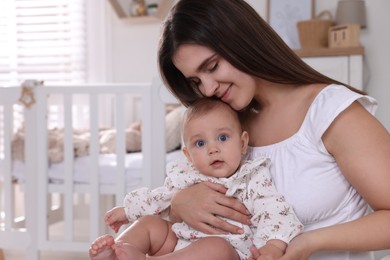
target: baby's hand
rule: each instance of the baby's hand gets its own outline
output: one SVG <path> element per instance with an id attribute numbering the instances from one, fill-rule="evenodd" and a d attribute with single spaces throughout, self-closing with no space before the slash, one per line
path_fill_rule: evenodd
<path id="1" fill-rule="evenodd" d="M 257 249 L 254 245 L 251 249 L 251 252 L 252 256 L 248 259 L 253 260 L 274 260 L 278 259 L 283 256 L 287 245 L 283 241 L 277 240 L 269 240 L 264 246 Z"/>
<path id="2" fill-rule="evenodd" d="M 105 215 L 105 221 L 106 225 L 107 225 L 116 232 L 118 232 L 119 229 L 122 225 L 127 224 L 129 223 L 128 219 L 127 219 L 124 207 L 114 207 L 114 208 L 108 211 Z"/>

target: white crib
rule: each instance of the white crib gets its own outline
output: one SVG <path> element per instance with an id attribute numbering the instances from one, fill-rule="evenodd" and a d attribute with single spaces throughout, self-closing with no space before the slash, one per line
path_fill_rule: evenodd
<path id="1" fill-rule="evenodd" d="M 176 103 L 159 80 L 155 80 L 151 83 L 57 86 L 40 86 L 32 90 L 36 102 L 29 108 L 20 108 L 24 116 L 25 138 L 25 149 L 23 167 L 24 177 L 15 176 L 16 162 L 11 159 L 11 139 L 14 132 L 15 108 L 20 96 L 21 87 L 0 88 L 0 99 L 1 119 L 0 128 L 1 144 L 0 186 L 1 206 L 0 248 L 22 250 L 26 252 L 26 259 L 39 259 L 41 250 L 87 252 L 91 241 L 105 232 L 102 218 L 106 208 L 115 205 L 121 205 L 125 194 L 129 190 L 142 186 L 156 187 L 162 185 L 165 177 L 165 168 L 167 157 L 174 158 L 178 155 L 173 152 L 167 155 L 165 147 L 165 103 Z M 59 181 L 51 176 L 52 166 L 48 162 L 47 145 L 48 123 L 48 111 L 54 95 L 63 110 L 64 144 L 64 159 L 61 164 L 63 176 Z M 98 130 L 101 126 L 102 114 L 107 116 L 107 111 L 113 111 L 108 114 L 116 130 L 116 155 L 110 155 L 112 160 L 103 164 L 111 166 L 108 171 L 114 179 L 109 182 L 103 182 L 101 155 L 99 153 Z M 125 151 L 125 134 L 126 122 L 134 119 L 134 110 L 142 122 L 142 152 L 133 154 L 139 159 L 142 166 L 137 176 L 131 176 L 131 172 L 128 168 L 132 161 Z M 82 158 L 74 158 L 72 135 L 75 117 L 81 115 L 89 117 L 87 124 L 90 131 L 90 139 L 89 156 Z M 84 240 L 76 236 L 75 221 L 80 215 L 80 207 L 88 222 L 87 236 Z M 50 226 L 57 222 L 62 220 L 64 233 L 62 237 L 53 237 L 50 233 Z M 75 113 L 74 97 L 81 94 L 87 103 L 83 105 L 84 109 Z M 75 174 L 75 169 L 81 159 L 85 163 L 81 171 L 85 174 L 81 182 Z M 15 194 L 18 188 L 22 189 L 24 205 L 20 206 Z M 127 112 L 132 110 L 132 116 Z M 136 109 L 138 103 L 140 109 Z"/>

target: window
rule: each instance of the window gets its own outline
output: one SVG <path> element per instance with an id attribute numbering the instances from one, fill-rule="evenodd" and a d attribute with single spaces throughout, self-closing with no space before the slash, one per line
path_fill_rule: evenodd
<path id="1" fill-rule="evenodd" d="M 27 79 L 34 79 L 43 80 L 47 83 L 82 83 L 87 81 L 87 59 L 86 13 L 85 0 L 1 0 L 0 6 L 0 85 L 18 84 Z"/>

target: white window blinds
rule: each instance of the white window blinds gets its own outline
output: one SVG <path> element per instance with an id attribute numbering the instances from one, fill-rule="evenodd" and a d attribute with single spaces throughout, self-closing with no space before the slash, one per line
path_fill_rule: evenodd
<path id="1" fill-rule="evenodd" d="M 0 0 L 0 85 L 18 84 L 27 79 L 34 79 L 43 80 L 47 83 L 82 83 L 86 81 L 86 43 L 86 27 L 85 0 Z"/>

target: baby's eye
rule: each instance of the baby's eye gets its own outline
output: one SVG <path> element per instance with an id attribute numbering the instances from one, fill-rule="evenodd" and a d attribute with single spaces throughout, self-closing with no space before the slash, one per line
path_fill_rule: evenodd
<path id="1" fill-rule="evenodd" d="M 203 140 L 199 140 L 195 142 L 195 145 L 198 147 L 203 147 L 205 145 L 205 141 Z"/>
<path id="2" fill-rule="evenodd" d="M 227 141 L 228 137 L 226 134 L 222 134 L 218 136 L 218 141 L 224 142 Z"/>

